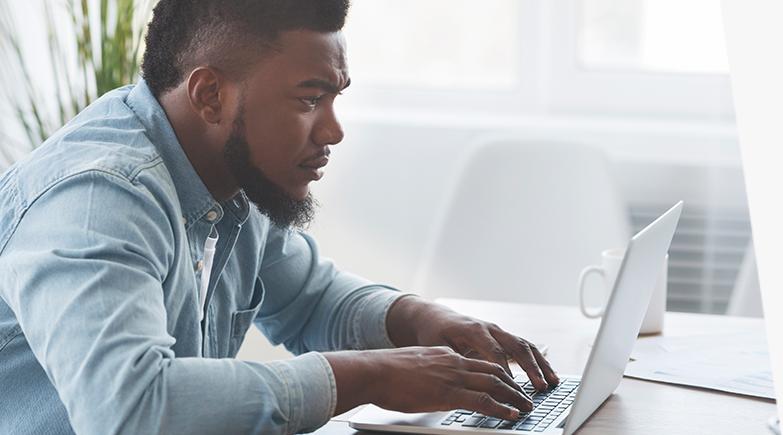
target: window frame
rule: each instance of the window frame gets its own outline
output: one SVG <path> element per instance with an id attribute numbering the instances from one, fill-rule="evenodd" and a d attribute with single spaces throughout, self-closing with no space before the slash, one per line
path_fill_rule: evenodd
<path id="1" fill-rule="evenodd" d="M 547 69 L 550 73 L 549 104 L 553 111 L 574 112 L 594 111 L 621 114 L 662 116 L 690 116 L 717 121 L 734 122 L 733 101 L 729 74 L 707 73 L 686 73 L 620 69 L 587 68 L 579 64 L 579 48 L 577 39 L 581 2 L 577 0 L 547 1 L 548 29 L 562 29 L 562 32 L 551 32 L 552 51 L 564 54 L 550 57 Z"/>
<path id="2" fill-rule="evenodd" d="M 401 111 L 414 110 L 438 113 L 473 112 L 525 115 L 569 115 L 658 118 L 684 117 L 724 124 L 735 122 L 729 74 L 707 74 L 611 69 L 588 69 L 579 64 L 579 48 L 577 39 L 580 8 L 580 0 L 520 0 L 517 14 L 519 55 L 517 59 L 518 82 L 514 87 L 493 89 L 468 88 L 456 89 L 439 89 L 420 86 L 390 86 L 357 82 L 350 90 L 349 113 L 372 111 Z"/>

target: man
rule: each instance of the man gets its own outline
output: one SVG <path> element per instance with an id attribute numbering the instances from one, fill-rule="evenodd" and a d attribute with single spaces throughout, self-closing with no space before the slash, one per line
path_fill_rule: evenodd
<path id="1" fill-rule="evenodd" d="M 108 93 L 80 114 L 32 154 L 9 169 L 0 180 L 0 433 L 166 434 L 287 433 L 314 430 L 334 415 L 366 402 L 396 410 L 423 411 L 467 408 L 509 419 L 532 404 L 508 374 L 507 357 L 519 363 L 539 390 L 558 383 L 557 376 L 535 347 L 493 325 L 335 269 L 331 262 L 320 258 L 314 241 L 300 230 L 314 216 L 309 184 L 321 178 L 332 147 L 344 138 L 333 108 L 334 99 L 350 84 L 341 29 L 348 9 L 348 0 L 160 0 L 150 24 L 143 64 L 143 82 Z M 257 363 L 233 359 L 252 322 L 274 343 L 282 343 L 298 356 L 288 361 Z"/>

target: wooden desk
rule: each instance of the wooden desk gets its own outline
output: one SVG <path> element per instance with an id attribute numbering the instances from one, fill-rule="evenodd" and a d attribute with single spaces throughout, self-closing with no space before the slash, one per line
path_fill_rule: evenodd
<path id="1" fill-rule="evenodd" d="M 729 434 L 733 435 L 772 434 L 766 427 L 767 420 L 776 412 L 775 402 L 701 389 L 623 378 L 615 392 L 578 431 L 579 435 L 677 434 L 700 435 Z M 450 299 L 438 300 L 462 313 L 497 323 L 505 329 L 536 343 L 545 343 L 549 345 L 548 359 L 558 373 L 581 374 L 600 321 L 583 318 L 577 307 L 570 307 L 504 303 Z M 763 320 L 757 319 L 698 314 L 666 313 L 663 335 L 672 337 L 708 333 L 764 332 Z M 315 433 L 322 435 L 355 434 L 368 433 L 351 429 L 346 422 L 353 411 L 338 417 Z"/>

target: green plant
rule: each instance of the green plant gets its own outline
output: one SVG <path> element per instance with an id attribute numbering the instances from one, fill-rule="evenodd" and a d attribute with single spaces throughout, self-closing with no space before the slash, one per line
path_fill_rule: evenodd
<path id="1" fill-rule="evenodd" d="M 0 76 L 3 100 L 0 104 L 1 114 L 14 120 L 25 137 L 29 149 L 33 149 L 94 100 L 109 90 L 137 81 L 144 31 L 156 0 L 54 0 L 20 1 L 0 1 Z M 25 37 L 37 31 L 46 33 L 37 38 L 44 42 L 44 53 L 35 53 L 20 35 L 20 23 L 25 23 Z M 39 80 L 43 72 L 51 76 L 53 92 L 42 90 Z M 40 27 L 30 25 L 34 18 L 42 20 L 45 25 Z"/>

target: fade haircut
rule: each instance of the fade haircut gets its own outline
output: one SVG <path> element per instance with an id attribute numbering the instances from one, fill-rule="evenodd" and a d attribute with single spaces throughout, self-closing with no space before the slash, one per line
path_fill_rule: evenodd
<path id="1" fill-rule="evenodd" d="M 200 65 L 209 65 L 220 69 L 229 74 L 241 75 L 267 51 L 279 49 L 277 42 L 281 32 L 292 30 L 309 30 L 326 33 L 339 31 L 343 28 L 351 0 L 160 0 L 154 9 L 146 38 L 146 47 L 142 62 L 142 75 L 156 98 L 178 86 L 194 68 Z"/>

